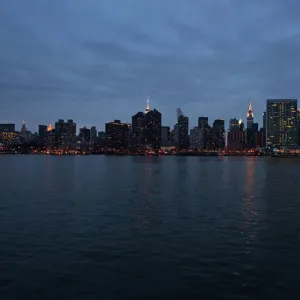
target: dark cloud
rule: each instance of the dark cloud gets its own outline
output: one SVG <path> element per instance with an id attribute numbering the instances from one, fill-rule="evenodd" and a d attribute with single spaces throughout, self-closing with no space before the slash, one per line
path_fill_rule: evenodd
<path id="1" fill-rule="evenodd" d="M 164 124 L 174 125 L 177 107 L 181 107 L 186 114 L 191 117 L 191 126 L 195 125 L 198 116 L 207 115 L 212 123 L 214 118 L 221 117 L 225 118 L 245 116 L 248 100 L 250 96 L 259 122 L 265 106 L 265 99 L 269 97 L 298 97 L 298 77 L 300 70 L 298 55 L 300 48 L 300 23 L 298 15 L 300 4 L 297 0 L 282 1 L 278 0 L 254 1 L 227 0 L 205 1 L 185 0 L 145 1 L 135 0 L 85 1 L 55 0 L 18 0 L 12 1 L 2 0 L 0 12 L 0 121 L 11 121 L 20 124 L 24 118 L 32 130 L 36 130 L 38 124 L 53 122 L 59 118 L 72 118 L 80 125 L 95 125 L 102 130 L 105 122 L 118 118 L 129 122 L 133 113 L 144 109 L 146 96 L 150 95 L 152 106 L 162 111 Z"/>

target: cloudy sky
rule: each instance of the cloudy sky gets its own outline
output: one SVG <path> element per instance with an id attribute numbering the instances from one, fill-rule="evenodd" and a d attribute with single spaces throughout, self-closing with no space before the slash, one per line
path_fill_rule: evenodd
<path id="1" fill-rule="evenodd" d="M 173 126 L 176 119 L 176 108 L 180 107 L 190 119 L 190 127 L 196 125 L 198 116 L 208 116 L 210 122 L 219 117 L 224 118 L 227 124 L 230 117 L 245 117 L 248 101 L 251 96 L 256 119 L 261 123 L 266 98 L 275 97 L 298 98 L 300 91 L 300 21 L 299 17 L 300 1 L 294 0 L 92 0 L 1 0 L 0 15 L 0 122 L 15 122 L 19 130 L 23 119 L 32 131 L 36 131 L 38 124 L 50 124 L 61 118 L 73 118 L 79 126 L 97 125 L 98 130 L 104 129 L 104 123 L 117 118 L 129 123 L 133 114 L 144 109 L 147 95 L 151 96 L 151 108 L 156 108 L 163 113 L 163 124 Z"/>

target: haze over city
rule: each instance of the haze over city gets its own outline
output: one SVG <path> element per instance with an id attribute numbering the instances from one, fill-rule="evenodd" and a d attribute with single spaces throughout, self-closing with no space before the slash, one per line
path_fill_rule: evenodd
<path id="1" fill-rule="evenodd" d="M 176 108 L 180 107 L 190 119 L 190 127 L 196 125 L 199 116 L 208 116 L 210 124 L 218 117 L 225 119 L 226 127 L 230 118 L 246 118 L 248 101 L 251 96 L 256 120 L 262 125 L 262 114 L 265 109 L 265 99 L 270 98 L 298 98 L 299 92 L 298 76 L 300 65 L 298 54 L 300 50 L 299 33 L 299 1 L 186 1 L 115 0 L 107 1 L 44 1 L 2 0 L 1 4 L 0 19 L 1 54 L 0 59 L 0 121 L 16 123 L 20 127 L 23 119 L 31 131 L 36 131 L 38 124 L 50 124 L 61 118 L 75 120 L 79 127 L 96 125 L 98 130 L 104 130 L 104 123 L 117 119 L 130 123 L 132 114 L 145 109 L 146 96 L 150 96 L 151 106 L 162 112 L 164 125 L 173 126 L 176 121 Z"/>

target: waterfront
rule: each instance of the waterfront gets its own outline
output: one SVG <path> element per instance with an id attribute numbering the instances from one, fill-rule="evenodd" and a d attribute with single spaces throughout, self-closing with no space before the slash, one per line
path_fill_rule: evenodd
<path id="1" fill-rule="evenodd" d="M 300 250 L 300 187 L 299 183 L 300 159 L 277 159 L 258 157 L 145 157 L 4 155 L 0 157 L 2 167 L 0 213 L 1 244 L 0 249 L 0 299 L 234 299 L 294 299 L 300 290 L 298 283 L 300 264 L 298 257 Z"/>

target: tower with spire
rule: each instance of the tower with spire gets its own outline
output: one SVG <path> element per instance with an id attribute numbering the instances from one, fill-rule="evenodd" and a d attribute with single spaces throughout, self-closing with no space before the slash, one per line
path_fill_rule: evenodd
<path id="1" fill-rule="evenodd" d="M 150 110 L 150 100 L 148 95 L 147 100 L 145 113 L 146 115 L 149 111 L 150 113 L 151 108 Z"/>
<path id="2" fill-rule="evenodd" d="M 248 106 L 247 117 L 247 129 L 251 129 L 252 127 L 252 126 L 254 119 L 254 115 L 252 105 L 251 98 L 250 98 Z"/>

